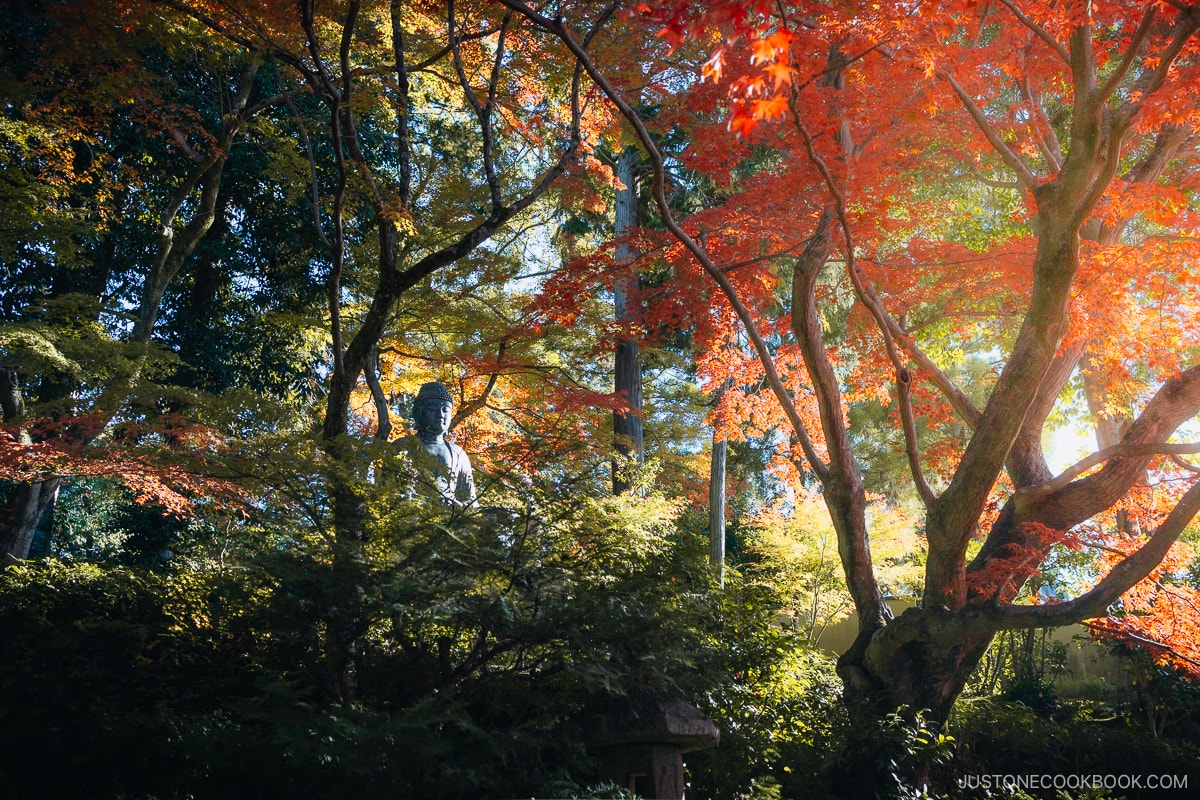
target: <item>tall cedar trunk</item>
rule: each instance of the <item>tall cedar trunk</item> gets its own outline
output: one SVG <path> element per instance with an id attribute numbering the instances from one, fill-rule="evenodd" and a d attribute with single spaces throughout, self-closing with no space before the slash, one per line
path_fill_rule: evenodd
<path id="1" fill-rule="evenodd" d="M 718 577 L 719 584 L 724 587 L 725 559 L 725 533 L 726 465 L 728 449 L 728 441 L 714 433 L 710 465 L 709 506 L 710 561 Z"/>
<path id="2" fill-rule="evenodd" d="M 640 318 L 640 303 L 637 274 L 632 271 L 628 274 L 621 272 L 614 284 L 614 311 L 619 330 L 614 369 L 615 391 L 620 399 L 629 406 L 628 412 L 614 412 L 614 434 L 616 457 L 613 467 L 613 486 L 615 495 L 626 493 L 632 487 L 626 470 L 633 464 L 642 464 L 644 460 L 643 395 L 641 355 L 638 342 L 633 333 Z M 624 186 L 616 192 L 614 236 L 619 240 L 631 235 L 637 223 L 637 200 L 634 171 L 638 158 L 636 149 L 627 146 L 617 160 L 617 178 Z M 615 257 L 620 269 L 635 262 L 636 254 L 629 244 L 621 241 L 616 250 Z"/>
<path id="3" fill-rule="evenodd" d="M 726 469 L 728 454 L 728 441 L 718 430 L 714 429 L 710 462 L 709 509 L 710 562 L 716 572 L 720 586 L 724 586 L 726 550 L 725 546 L 726 520 L 725 514 L 726 496 Z M 722 382 L 715 398 L 714 405 L 719 406 L 726 392 L 733 388 L 733 380 L 728 378 Z"/>

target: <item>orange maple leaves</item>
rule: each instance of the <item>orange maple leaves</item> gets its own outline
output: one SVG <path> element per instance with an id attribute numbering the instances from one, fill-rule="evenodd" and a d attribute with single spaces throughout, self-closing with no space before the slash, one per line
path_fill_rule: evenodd
<path id="1" fill-rule="evenodd" d="M 245 491 L 229 476 L 234 470 L 220 463 L 229 450 L 221 436 L 211 428 L 195 425 L 168 415 L 156 420 L 154 426 L 123 423 L 115 427 L 100 444 L 82 444 L 94 439 L 102 420 L 94 416 L 25 421 L 23 428 L 36 434 L 37 442 L 9 430 L 0 429 L 0 481 L 35 482 L 54 477 L 88 478 L 105 477 L 117 479 L 133 492 L 136 503 L 159 506 L 165 514 L 181 517 L 190 516 L 197 501 L 209 506 L 238 505 L 246 500 Z"/>

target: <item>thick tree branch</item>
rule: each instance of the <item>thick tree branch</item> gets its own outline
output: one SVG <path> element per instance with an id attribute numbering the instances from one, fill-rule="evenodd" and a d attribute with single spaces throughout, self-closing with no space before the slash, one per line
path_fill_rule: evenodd
<path id="1" fill-rule="evenodd" d="M 1135 90 L 1121 110 L 1125 114 L 1137 114 L 1150 96 L 1164 85 L 1172 69 L 1188 42 L 1200 27 L 1200 11 L 1193 5 L 1184 10 L 1175 21 L 1172 40 L 1161 55 L 1155 68 L 1144 72 L 1134 86 Z"/>
<path id="2" fill-rule="evenodd" d="M 257 72 L 263 61 L 261 53 L 251 52 L 243 66 L 230 114 L 225 114 L 211 154 L 176 189 L 159 218 L 160 228 L 155 259 L 143 283 L 137 318 L 132 337 L 134 341 L 144 343 L 149 341 L 158 318 L 161 302 L 166 290 L 211 227 L 215 219 L 224 168 L 233 142 L 248 118 L 247 107 Z M 200 192 L 199 202 L 189 221 L 182 230 L 176 231 L 176 219 L 187 200 L 193 196 L 198 188 Z"/>
<path id="3" fill-rule="evenodd" d="M 374 438 L 385 442 L 389 439 L 392 428 L 388 399 L 382 388 L 380 381 L 378 351 L 372 353 L 364 369 L 364 374 L 378 417 L 378 425 Z"/>
<path id="4" fill-rule="evenodd" d="M 900 414 L 904 431 L 906 455 L 915 486 L 925 506 L 929 507 L 936 499 L 936 495 L 925 477 L 921 463 L 916 427 L 911 401 L 911 373 L 906 369 L 901 369 L 897 374 L 897 384 Z"/>
<path id="5" fill-rule="evenodd" d="M 1037 605 L 992 604 L 951 610 L 934 605 L 910 609 L 872 637 L 864 657 L 868 670 L 877 675 L 887 675 L 893 658 L 899 649 L 913 642 L 921 642 L 942 646 L 956 646 L 971 636 L 988 636 L 1002 630 L 1037 627 L 1055 627 L 1105 615 L 1112 603 L 1151 572 L 1200 510 L 1200 481 L 1191 487 L 1146 543 L 1140 549 L 1117 564 L 1093 589 L 1078 597 L 1061 603 Z"/>
<path id="6" fill-rule="evenodd" d="M 1165 557 L 1169 549 L 1200 511 L 1200 481 L 1187 491 L 1145 544 L 1134 553 L 1116 564 L 1110 571 L 1093 589 L 1074 599 L 1052 605 L 1020 606 L 1006 605 L 989 608 L 982 616 L 998 630 L 1025 627 L 1049 627 L 1067 624 L 1080 620 L 1104 615 L 1111 604 L 1151 572 Z"/>
<path id="7" fill-rule="evenodd" d="M 1017 494 L 1019 502 L 1032 503 L 1039 502 L 1065 487 L 1081 475 L 1093 467 L 1113 459 L 1141 456 L 1166 455 L 1178 456 L 1200 453 L 1200 443 L 1162 443 L 1131 444 L 1122 443 L 1104 449 L 1090 455 L 1068 468 L 1049 482 L 1019 490 Z"/>
<path id="8" fill-rule="evenodd" d="M 1200 412 L 1200 366 L 1196 366 L 1169 380 L 1160 388 L 1128 430 L 1118 446 L 1084 460 L 1089 462 L 1082 470 L 1099 463 L 1106 464 L 1101 470 L 1085 477 L 1074 479 L 1052 492 L 1032 494 L 1021 497 L 1019 521 L 1036 521 L 1058 530 L 1066 530 L 1112 506 L 1142 477 L 1154 454 L 1185 446 L 1164 446 L 1168 437 L 1185 421 Z"/>

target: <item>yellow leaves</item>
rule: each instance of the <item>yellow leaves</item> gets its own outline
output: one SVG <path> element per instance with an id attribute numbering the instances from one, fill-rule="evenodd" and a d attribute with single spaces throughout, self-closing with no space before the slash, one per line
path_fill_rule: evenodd
<path id="1" fill-rule="evenodd" d="M 923 69 L 924 76 L 926 80 L 931 80 L 936 76 L 937 66 L 933 51 L 928 48 L 921 48 L 919 52 L 919 61 Z"/>
<path id="2" fill-rule="evenodd" d="M 402 242 L 409 240 L 418 233 L 411 212 L 397 201 L 386 204 L 383 210 L 383 216 L 393 223 Z"/>
<path id="3" fill-rule="evenodd" d="M 748 521 L 750 548 L 759 559 L 755 572 L 760 579 L 768 580 L 782 592 L 787 613 L 816 638 L 823 626 L 848 615 L 852 607 L 838 556 L 837 535 L 821 495 L 797 488 L 790 498 L 767 507 Z M 880 499 L 872 499 L 868 509 L 872 553 L 877 575 L 885 592 L 894 596 L 911 595 L 919 590 L 925 546 L 911 514 Z"/>
<path id="4" fill-rule="evenodd" d="M 77 378 L 82 374 L 82 369 L 77 361 L 63 353 L 58 347 L 58 343 L 35 328 L 24 328 L 8 327 L 0 331 L 0 347 L 11 359 L 16 353 L 28 361 Z"/>

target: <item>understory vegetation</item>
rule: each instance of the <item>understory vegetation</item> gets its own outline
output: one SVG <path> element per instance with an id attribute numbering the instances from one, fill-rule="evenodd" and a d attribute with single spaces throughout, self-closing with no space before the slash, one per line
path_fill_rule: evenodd
<path id="1" fill-rule="evenodd" d="M 441 514 L 402 498 L 381 517 L 377 550 L 353 575 L 334 571 L 327 541 L 281 525 L 131 524 L 122 503 L 89 518 L 98 530 L 59 536 L 59 554 L 8 568 L 0 582 L 0 747 L 7 754 L 0 775 L 8 798 L 192 798 L 243 797 L 621 797 L 628 793 L 599 774 L 586 737 L 590 721 L 619 696 L 641 692 L 688 698 L 720 727 L 721 745 L 686 755 L 689 798 L 916 797 L 912 774 L 923 774 L 930 794 L 961 797 L 956 782 L 968 775 L 1192 775 L 1200 757 L 1200 688 L 1140 653 L 1121 653 L 1123 681 L 1070 678 L 1060 653 L 1034 630 L 999 640 L 952 719 L 942 728 L 896 714 L 868 736 L 851 724 L 831 655 L 807 644 L 807 633 L 780 616 L 793 583 L 763 578 L 787 565 L 778 554 L 760 552 L 728 570 L 725 587 L 714 584 L 703 538 L 688 533 L 698 522 L 661 498 L 581 502 L 528 486 L 485 513 Z M 357 700 L 349 706 L 332 702 L 324 687 L 331 608 L 347 605 L 361 645 L 356 654 Z M 94 480 L 75 499 L 94 511 L 104 495 L 122 496 L 119 485 Z M 101 559 L 92 552 L 103 535 L 110 542 Z M 1162 796 L 1118 791 L 1086 796 Z"/>
<path id="2" fill-rule="evenodd" d="M 699 800 L 1159 797 L 1200 791 L 1200 8 L 1197 0 L 650 0 L 0 0 L 0 799 L 25 800 L 624 798 L 655 793 Z"/>

